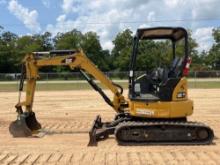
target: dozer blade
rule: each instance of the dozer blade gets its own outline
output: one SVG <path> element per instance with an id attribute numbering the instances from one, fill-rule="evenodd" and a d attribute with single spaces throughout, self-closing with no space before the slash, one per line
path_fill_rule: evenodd
<path id="1" fill-rule="evenodd" d="M 35 116 L 35 113 L 33 112 L 27 113 L 29 112 L 24 112 L 23 114 L 19 114 L 18 118 L 10 124 L 9 128 L 9 132 L 14 136 L 12 137 L 26 137 L 31 136 L 33 131 L 36 131 L 40 129 L 41 127 L 40 123 L 37 120 Z"/>
<path id="2" fill-rule="evenodd" d="M 89 139 L 90 137 L 89 141 L 88 146 L 97 146 L 97 142 L 101 140 L 107 139 L 110 134 L 111 136 L 114 132 L 115 127 L 108 126 L 109 123 L 104 123 L 101 121 L 101 117 L 98 115 L 94 121 L 94 122 L 90 131 L 89 132 Z"/>
<path id="3" fill-rule="evenodd" d="M 94 121 L 91 129 L 89 132 L 89 141 L 88 146 L 97 146 L 97 142 L 96 131 L 99 127 L 100 129 L 101 121 L 101 117 L 98 115 Z"/>

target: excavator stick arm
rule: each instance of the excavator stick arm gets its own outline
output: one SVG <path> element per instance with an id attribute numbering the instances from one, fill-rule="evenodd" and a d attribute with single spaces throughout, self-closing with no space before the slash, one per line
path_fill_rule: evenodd
<path id="1" fill-rule="evenodd" d="M 66 66 L 72 69 L 78 69 L 83 76 L 93 88 L 95 90 L 102 96 L 106 103 L 112 107 L 116 112 L 123 112 L 125 107 L 129 106 L 128 105 L 122 94 L 122 89 L 119 85 L 115 84 L 102 72 L 94 65 L 92 61 L 87 58 L 83 51 L 61 50 L 55 50 L 57 51 L 43 52 L 34 52 L 30 54 L 27 54 L 23 60 L 21 76 L 19 91 L 19 100 L 16 107 L 18 114 L 17 120 L 11 123 L 9 130 L 11 134 L 15 137 L 29 136 L 31 132 L 35 131 L 41 128 L 40 124 L 37 120 L 35 114 L 32 110 L 34 100 L 34 96 L 36 84 L 36 82 L 39 77 L 38 72 L 39 68 L 47 66 Z M 93 80 L 89 75 L 93 76 L 97 80 L 113 93 L 114 96 L 112 101 L 103 91 Z M 26 78 L 26 100 L 21 102 L 21 90 L 22 92 L 25 76 Z M 22 109 L 23 105 L 25 108 L 25 110 Z M 96 132 L 94 128 L 92 132 Z"/>

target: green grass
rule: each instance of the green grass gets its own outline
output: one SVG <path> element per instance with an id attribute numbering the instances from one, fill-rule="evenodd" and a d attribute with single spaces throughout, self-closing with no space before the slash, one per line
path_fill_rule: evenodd
<path id="1" fill-rule="evenodd" d="M 85 83 L 80 83 L 80 82 L 78 83 L 41 83 L 37 84 L 37 91 L 58 91 L 75 90 L 85 90 L 92 89 L 89 84 Z M 189 82 L 189 88 L 220 88 L 220 83 L 219 81 L 215 81 L 205 82 L 202 81 L 198 82 Z M 0 92 L 4 92 L 2 91 L 9 92 L 13 92 L 18 90 L 18 85 L 16 84 L 0 84 Z M 118 84 L 122 86 L 125 89 L 127 89 L 128 85 L 127 82 L 119 82 Z"/>
<path id="2" fill-rule="evenodd" d="M 188 85 L 189 83 L 189 88 L 204 88 L 202 89 L 206 88 L 208 89 L 211 88 L 220 88 L 220 82 L 218 81 L 214 81 L 206 82 L 200 81 L 202 82 L 189 82 Z"/>
<path id="3" fill-rule="evenodd" d="M 75 90 L 86 90 L 91 89 L 92 91 L 92 87 L 87 83 L 42 83 L 38 84 L 37 85 L 36 90 L 39 91 L 58 91 Z M 0 84 L 0 92 L 10 92 L 17 91 L 18 89 L 18 85 L 16 84 Z M 121 82 L 117 84 L 121 85 L 125 90 L 127 87 L 127 83 Z M 106 88 L 104 87 L 103 87 L 104 89 Z M 25 85 L 24 88 L 25 90 Z"/>

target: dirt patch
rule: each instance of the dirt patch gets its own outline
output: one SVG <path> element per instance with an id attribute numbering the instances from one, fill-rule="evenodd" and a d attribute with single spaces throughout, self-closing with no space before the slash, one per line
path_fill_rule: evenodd
<path id="1" fill-rule="evenodd" d="M 14 106 L 17 101 L 17 93 L 0 92 L 1 109 L 0 114 L 0 164 L 88 164 L 150 164 L 220 164 L 220 114 L 220 89 L 190 89 L 190 96 L 194 101 L 195 110 L 193 116 L 188 120 L 205 122 L 213 128 L 216 136 L 214 144 L 207 146 L 132 146 L 126 147 L 118 146 L 113 136 L 104 141 L 99 142 L 98 147 L 87 147 L 88 139 L 88 131 L 96 115 L 100 114 L 105 121 L 109 121 L 114 117 L 115 113 L 102 99 L 96 92 L 88 90 L 84 91 L 61 91 L 57 92 L 53 91 L 47 92 L 37 92 L 35 96 L 34 110 L 39 120 L 47 134 L 41 138 L 12 138 L 8 131 L 8 126 L 10 122 L 16 118 Z"/>

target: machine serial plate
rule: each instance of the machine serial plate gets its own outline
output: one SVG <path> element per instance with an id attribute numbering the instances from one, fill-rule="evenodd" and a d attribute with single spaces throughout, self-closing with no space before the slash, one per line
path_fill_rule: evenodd
<path id="1" fill-rule="evenodd" d="M 154 115 L 154 111 L 147 109 L 141 109 L 137 108 L 136 111 L 137 114 L 148 115 L 149 116 L 153 116 Z"/>

